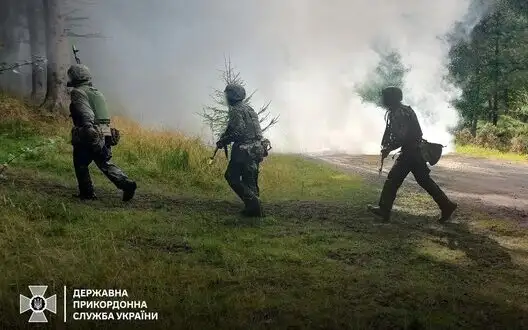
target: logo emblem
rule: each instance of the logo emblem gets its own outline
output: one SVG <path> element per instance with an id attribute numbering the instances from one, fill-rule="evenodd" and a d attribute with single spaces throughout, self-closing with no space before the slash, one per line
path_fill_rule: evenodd
<path id="1" fill-rule="evenodd" d="M 21 294 L 20 295 L 20 315 L 30 310 L 32 311 L 31 317 L 30 317 L 28 322 L 33 323 L 45 323 L 48 321 L 44 313 L 46 310 L 52 313 L 56 314 L 56 294 L 48 298 L 45 298 L 45 293 L 47 289 L 47 286 L 29 286 L 29 289 L 32 295 L 31 299 Z"/>

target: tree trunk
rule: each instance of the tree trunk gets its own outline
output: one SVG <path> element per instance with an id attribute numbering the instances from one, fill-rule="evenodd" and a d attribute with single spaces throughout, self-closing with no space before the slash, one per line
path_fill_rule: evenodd
<path id="1" fill-rule="evenodd" d="M 471 115 L 471 126 L 470 130 L 473 137 L 475 138 L 477 134 L 478 123 L 481 113 L 481 104 L 480 100 L 481 100 L 480 96 L 481 88 L 481 80 L 479 79 L 481 70 L 481 65 L 479 57 L 475 56 L 476 60 L 475 69 L 475 74 L 476 82 L 475 84 L 476 88 L 473 95 L 473 103 L 472 101 L 474 107 Z"/>
<path id="2" fill-rule="evenodd" d="M 503 92 L 504 106 L 504 114 L 508 114 L 510 109 L 510 102 L 509 89 L 507 88 L 505 88 Z"/>
<path id="3" fill-rule="evenodd" d="M 0 63 L 12 64 L 17 63 L 21 45 L 19 19 L 21 16 L 20 7 L 16 1 L 17 0 L 3 0 L 4 3 L 1 5 L 0 16 Z M 0 76 L 0 88 L 10 92 L 19 93 L 22 82 L 21 76 L 11 71 L 4 71 Z"/>
<path id="4" fill-rule="evenodd" d="M 492 96 L 489 96 L 488 101 L 488 107 L 487 120 L 488 122 L 492 122 L 493 114 L 493 103 Z"/>
<path id="5" fill-rule="evenodd" d="M 67 112 L 68 98 L 66 86 L 66 78 L 67 70 L 71 62 L 69 54 L 69 45 L 65 29 L 64 6 L 64 0 L 44 0 L 44 8 L 46 44 L 47 69 L 46 96 L 43 105 L 49 112 Z"/>
<path id="6" fill-rule="evenodd" d="M 39 2 L 35 3 L 35 2 L 31 0 L 27 0 L 26 6 L 27 12 L 27 18 L 29 37 L 30 47 L 30 51 L 33 61 L 35 61 L 35 57 L 39 55 L 40 51 L 41 37 L 39 25 L 40 26 L 39 22 L 41 21 L 39 14 L 39 9 L 36 4 L 42 4 Z M 43 87 L 42 78 L 42 73 L 40 67 L 40 63 L 32 63 L 31 86 L 31 98 L 35 100 L 39 91 L 39 87 Z"/>
<path id="7" fill-rule="evenodd" d="M 497 125 L 499 113 L 499 108 L 498 110 L 499 102 L 499 89 L 500 67 L 499 61 L 500 51 L 500 20 L 499 13 L 495 13 L 495 31 L 494 68 L 494 85 L 493 96 L 492 121 L 493 125 Z"/>
<path id="8" fill-rule="evenodd" d="M 475 138 L 477 134 L 477 130 L 478 118 L 475 114 L 472 117 L 471 126 L 470 131 L 471 129 L 471 135 Z"/>
<path id="9" fill-rule="evenodd" d="M 492 123 L 495 127 L 497 125 L 499 116 L 498 107 L 498 94 L 496 91 L 495 94 L 493 98 L 493 104 L 492 118 Z"/>

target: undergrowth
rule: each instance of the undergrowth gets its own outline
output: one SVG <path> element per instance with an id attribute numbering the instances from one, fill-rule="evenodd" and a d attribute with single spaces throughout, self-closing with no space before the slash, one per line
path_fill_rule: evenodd
<path id="1" fill-rule="evenodd" d="M 360 178 L 296 156 L 273 154 L 262 163 L 260 188 L 265 209 L 269 217 L 251 221 L 238 215 L 242 205 L 222 178 L 227 162 L 220 155 L 211 166 L 207 161 L 213 150 L 196 140 L 174 132 L 149 129 L 125 118 L 114 118 L 113 124 L 123 133 L 121 142 L 114 150 L 114 161 L 139 183 L 138 195 L 129 203 L 122 203 L 116 189 L 92 166 L 92 172 L 99 197 L 98 201 L 80 202 L 70 197 L 77 190 L 72 166 L 68 118 L 40 116 L 33 109 L 15 100 L 4 97 L 0 99 L 0 161 L 23 148 L 32 148 L 50 137 L 56 141 L 55 148 L 30 152 L 11 163 L 0 183 L 0 265 L 0 329 L 26 328 L 30 312 L 19 314 L 19 294 L 30 296 L 28 285 L 48 285 L 46 296 L 57 294 L 58 302 L 57 315 L 46 312 L 50 327 L 84 329 L 105 328 L 214 329 L 442 329 L 526 328 L 528 269 L 526 231 L 514 222 L 473 212 L 462 213 L 462 222 L 444 226 L 435 225 L 433 219 L 435 208 L 432 201 L 423 195 L 404 191 L 396 202 L 405 210 L 396 213 L 391 224 L 377 225 L 365 210 L 365 204 L 376 199 L 377 189 Z M 146 301 L 148 308 L 144 311 L 158 313 L 158 321 L 74 321 L 72 296 L 75 288 L 96 289 L 126 289 L 130 300 Z M 67 324 L 63 323 L 63 286 L 67 288 Z M 113 309 L 101 309 L 95 312 L 121 312 Z"/>

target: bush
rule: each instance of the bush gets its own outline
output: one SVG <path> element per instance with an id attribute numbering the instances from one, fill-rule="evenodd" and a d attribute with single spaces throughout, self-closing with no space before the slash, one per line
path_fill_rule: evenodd
<path id="1" fill-rule="evenodd" d="M 461 130 L 460 130 L 455 133 L 455 140 L 457 144 L 462 145 L 466 145 L 471 144 L 475 142 L 474 140 L 475 140 L 469 128 L 465 128 Z"/>
<path id="2" fill-rule="evenodd" d="M 512 152 L 524 154 L 528 154 L 528 136 L 526 135 L 519 135 L 511 139 L 511 143 L 510 150 Z"/>
<path id="3" fill-rule="evenodd" d="M 476 144 L 483 147 L 488 148 L 503 150 L 509 145 L 510 142 L 507 136 L 509 134 L 502 129 L 489 123 L 487 123 L 478 130 L 477 135 L 475 139 Z"/>

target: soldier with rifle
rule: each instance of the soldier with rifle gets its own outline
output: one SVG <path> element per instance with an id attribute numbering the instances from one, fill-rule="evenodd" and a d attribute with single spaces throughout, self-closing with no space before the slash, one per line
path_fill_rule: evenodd
<path id="1" fill-rule="evenodd" d="M 382 104 L 387 109 L 386 120 L 386 127 L 382 141 L 381 162 L 388 156 L 390 152 L 401 147 L 401 153 L 389 173 L 383 187 L 378 206 L 369 205 L 368 210 L 385 221 L 389 220 L 394 201 L 398 190 L 408 174 L 412 172 L 417 182 L 434 200 L 438 205 L 441 211 L 440 222 L 445 222 L 451 217 L 457 207 L 456 203 L 452 202 L 430 176 L 430 170 L 427 163 L 434 166 L 441 156 L 442 146 L 423 140 L 421 128 L 414 110 L 409 106 L 401 104 L 403 97 L 401 89 L 394 87 L 388 87 L 382 90 Z"/>
<path id="2" fill-rule="evenodd" d="M 111 147 L 118 144 L 120 137 L 119 130 L 110 127 L 110 117 L 104 95 L 93 86 L 91 73 L 87 67 L 81 63 L 77 55 L 78 50 L 73 45 L 73 51 L 77 64 L 71 66 L 67 72 L 69 80 L 67 86 L 72 88 L 71 93 L 70 114 L 74 126 L 72 130 L 73 160 L 80 195 L 75 196 L 83 200 L 97 199 L 88 168 L 92 161 L 117 188 L 123 191 L 122 201 L 132 200 L 138 185 L 133 181 L 118 167 L 110 162 L 112 156 Z"/>
<path id="3" fill-rule="evenodd" d="M 225 87 L 224 93 L 229 107 L 228 121 L 227 128 L 216 144 L 217 150 L 225 148 L 231 143 L 233 143 L 231 157 L 224 177 L 232 189 L 244 203 L 245 207 L 241 214 L 250 217 L 264 217 L 259 194 L 258 181 L 259 165 L 268 154 L 270 148 L 269 140 L 263 138 L 262 131 L 257 113 L 245 102 L 246 96 L 246 92 L 243 86 L 236 84 L 230 84 Z"/>

